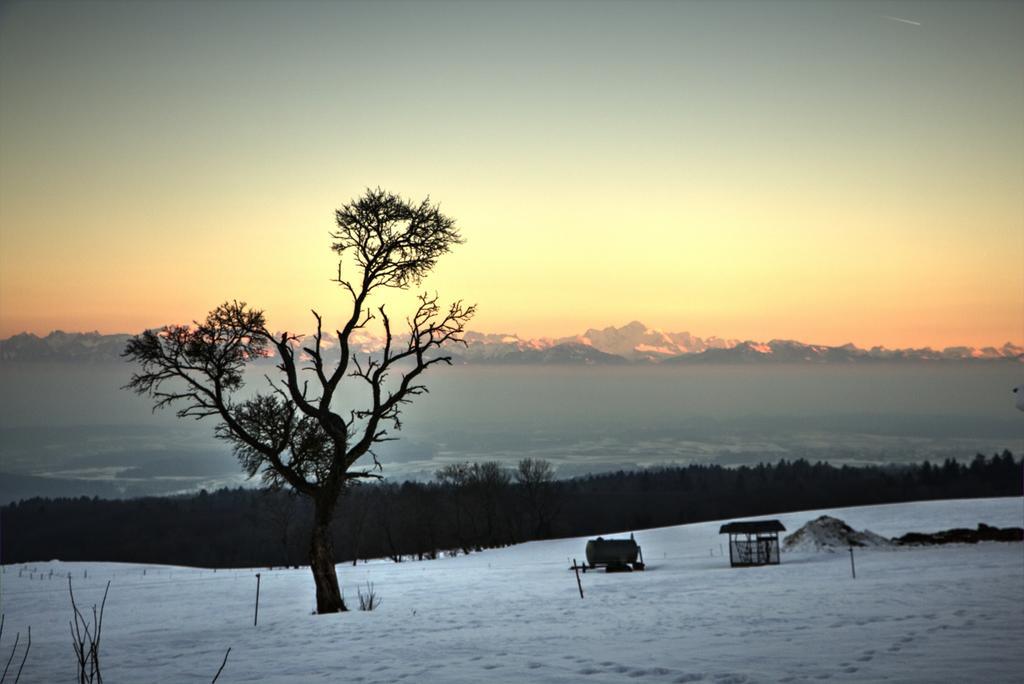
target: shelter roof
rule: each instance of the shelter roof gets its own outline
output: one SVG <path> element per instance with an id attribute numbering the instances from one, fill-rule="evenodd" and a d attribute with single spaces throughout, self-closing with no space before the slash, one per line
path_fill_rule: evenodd
<path id="1" fill-rule="evenodd" d="M 786 530 L 780 521 L 772 519 L 772 520 L 733 522 L 722 525 L 719 534 L 753 534 L 758 533 L 781 532 Z"/>

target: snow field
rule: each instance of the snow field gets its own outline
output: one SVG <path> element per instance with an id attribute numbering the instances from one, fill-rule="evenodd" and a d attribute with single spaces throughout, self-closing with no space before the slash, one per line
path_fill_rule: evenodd
<path id="1" fill-rule="evenodd" d="M 0 653 L 6 659 L 15 632 L 31 625 L 33 643 L 22 682 L 75 681 L 66 577 L 71 572 L 79 605 L 83 610 L 100 601 L 106 580 L 112 581 L 102 630 L 101 665 L 107 682 L 210 682 L 229 646 L 233 651 L 218 682 L 718 682 L 891 681 L 895 682 L 1018 681 L 1024 662 L 1018 639 L 1024 632 L 1024 545 L 997 543 L 915 548 L 855 549 L 857 580 L 851 579 L 849 553 L 784 553 L 780 566 L 731 569 L 719 521 L 635 532 L 649 569 L 645 572 L 610 574 L 589 571 L 581 577 L 586 597 L 581 601 L 569 561 L 583 558 L 585 539 L 553 540 L 426 562 L 338 565 L 339 576 L 350 606 L 357 606 L 356 587 L 372 582 L 383 602 L 377 611 L 313 617 L 313 585 L 308 569 L 209 570 L 124 564 L 47 562 L 5 567 L 0 579 L 6 623 Z M 916 503 L 775 514 L 790 532 L 822 514 L 838 517 L 853 527 L 889 536 L 987 523 L 1001 527 L 1022 524 L 1024 505 L 1019 498 Z M 257 572 L 261 573 L 259 626 L 252 626 Z"/>

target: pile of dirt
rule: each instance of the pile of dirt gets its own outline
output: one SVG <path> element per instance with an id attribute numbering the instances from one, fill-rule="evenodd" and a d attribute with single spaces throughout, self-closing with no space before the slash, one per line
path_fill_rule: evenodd
<path id="1" fill-rule="evenodd" d="M 822 516 L 809 522 L 784 539 L 783 548 L 788 551 L 833 551 L 845 549 L 851 546 L 864 547 L 880 547 L 893 545 L 890 540 L 868 530 L 856 531 L 840 519 L 828 516 Z"/>
<path id="2" fill-rule="evenodd" d="M 911 532 L 893 540 L 897 545 L 929 545 L 959 543 L 977 543 L 981 541 L 1018 542 L 1024 541 L 1024 529 L 1017 527 L 999 528 L 980 523 L 975 531 L 965 528 L 956 528 L 933 533 L 921 533 Z"/>

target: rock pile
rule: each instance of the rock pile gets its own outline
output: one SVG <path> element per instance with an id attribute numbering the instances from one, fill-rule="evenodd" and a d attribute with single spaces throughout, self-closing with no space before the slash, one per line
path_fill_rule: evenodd
<path id="1" fill-rule="evenodd" d="M 822 516 L 804 525 L 784 539 L 783 548 L 787 551 L 833 551 L 845 549 L 851 546 L 864 547 L 880 547 L 893 545 L 890 540 L 868 530 L 856 531 L 840 519 L 828 516 Z"/>

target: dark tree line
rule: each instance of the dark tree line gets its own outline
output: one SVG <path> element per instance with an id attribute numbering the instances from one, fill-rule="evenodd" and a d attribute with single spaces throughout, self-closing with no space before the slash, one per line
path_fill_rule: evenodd
<path id="1" fill-rule="evenodd" d="M 548 463 L 527 459 L 511 471 L 494 462 L 445 466 L 432 482 L 353 484 L 341 499 L 332 530 L 336 563 L 381 557 L 403 562 L 545 538 L 587 535 L 787 511 L 936 499 L 1022 495 L 1021 462 L 1007 451 L 989 458 L 979 455 L 967 465 L 954 460 L 905 466 L 850 467 L 796 460 L 738 468 L 704 465 L 660 468 L 554 480 Z M 24 500 L 0 509 L 3 523 L 2 556 L 5 564 L 52 559 L 177 564 L 212 567 L 281 566 L 307 564 L 309 530 L 317 523 L 310 499 L 281 491 L 240 488 L 180 497 L 121 500 L 78 498 Z"/>

